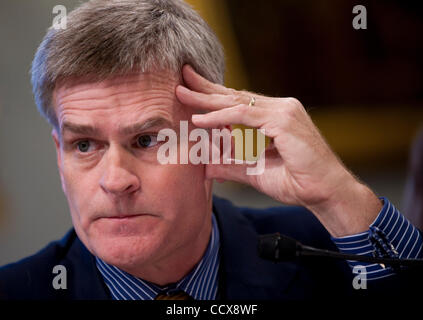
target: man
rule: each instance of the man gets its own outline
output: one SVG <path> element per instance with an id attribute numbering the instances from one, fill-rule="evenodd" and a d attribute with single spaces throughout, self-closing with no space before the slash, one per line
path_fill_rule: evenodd
<path id="1" fill-rule="evenodd" d="M 345 168 L 326 143 L 298 100 L 291 98 L 272 98 L 226 88 L 222 85 L 224 64 L 221 46 L 204 21 L 182 1 L 93 0 L 83 4 L 69 15 L 66 30 L 50 29 L 36 53 L 32 69 L 33 87 L 38 109 L 51 123 L 62 187 L 68 201 L 74 228 L 60 241 L 54 242 L 35 255 L 0 269 L 0 295 L 8 299 L 152 299 L 176 296 L 197 299 L 300 299 L 318 297 L 352 295 L 354 274 L 346 263 L 323 260 L 300 260 L 277 264 L 259 259 L 256 250 L 258 235 L 278 231 L 314 246 L 334 249 L 336 244 L 340 250 L 361 254 L 409 258 L 421 257 L 422 236 L 386 199 L 380 199 Z M 156 155 L 164 142 L 160 137 L 161 130 L 171 129 L 178 133 L 183 121 L 188 121 L 188 129 L 229 127 L 239 124 L 262 129 L 272 141 L 266 150 L 264 172 L 255 176 L 246 174 L 247 164 L 198 164 L 182 161 L 183 154 L 194 146 L 193 140 L 185 148 L 178 139 L 178 164 L 161 164 Z M 236 208 L 225 200 L 212 197 L 213 179 L 233 180 L 247 184 L 283 203 L 302 207 L 256 210 Z M 370 287 L 400 290 L 410 284 L 411 270 L 397 270 L 378 264 L 367 264 L 365 272 Z M 55 281 L 57 270 L 66 270 L 66 282 Z"/>

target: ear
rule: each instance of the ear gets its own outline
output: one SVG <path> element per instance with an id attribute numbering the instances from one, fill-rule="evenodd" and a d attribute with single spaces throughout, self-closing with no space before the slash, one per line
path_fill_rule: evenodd
<path id="1" fill-rule="evenodd" d="M 51 133 L 52 135 L 53 140 L 55 144 L 56 153 L 57 163 L 58 168 L 61 181 L 61 184 L 63 192 L 66 194 L 66 190 L 64 182 L 63 172 L 63 168 L 60 139 L 59 135 L 56 128 L 53 128 Z"/>

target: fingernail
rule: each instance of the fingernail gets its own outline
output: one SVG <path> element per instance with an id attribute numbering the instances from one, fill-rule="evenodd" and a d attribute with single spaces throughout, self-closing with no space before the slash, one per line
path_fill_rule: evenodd
<path id="1" fill-rule="evenodd" d="M 181 91 L 186 93 L 190 91 L 184 86 L 180 85 L 178 85 L 177 88 L 177 90 Z"/>
<path id="2" fill-rule="evenodd" d="M 195 114 L 197 115 L 192 115 L 192 121 L 196 121 L 201 119 L 203 116 L 204 115 Z"/>

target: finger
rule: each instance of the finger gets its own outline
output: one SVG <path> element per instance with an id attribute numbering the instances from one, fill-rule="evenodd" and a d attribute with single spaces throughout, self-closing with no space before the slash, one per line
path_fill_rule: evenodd
<path id="1" fill-rule="evenodd" d="M 241 124 L 252 127 L 261 128 L 264 124 L 266 117 L 269 117 L 268 109 L 262 108 L 252 108 L 247 105 L 242 104 L 233 107 L 222 109 L 215 111 L 210 112 L 206 114 L 197 114 L 192 116 L 192 121 L 196 126 L 200 127 L 207 128 L 230 125 L 233 124 Z"/>
<path id="2" fill-rule="evenodd" d="M 240 182 L 244 182 L 242 176 L 246 171 L 246 168 L 242 169 L 240 168 L 245 166 L 246 163 L 237 159 L 235 163 L 235 143 L 231 135 L 229 128 L 225 128 L 220 132 L 221 136 L 217 139 L 211 138 L 209 156 L 209 162 L 205 168 L 206 177 L 209 179 L 215 179 L 218 181 L 232 180 Z M 230 140 L 230 144 L 226 143 Z"/>
<path id="3" fill-rule="evenodd" d="M 193 90 L 198 92 L 209 93 L 213 93 L 228 94 L 231 90 L 219 84 L 211 82 L 200 75 L 189 65 L 187 64 L 183 66 L 182 71 L 183 79 L 187 86 Z"/>
<path id="4" fill-rule="evenodd" d="M 249 184 L 249 178 L 246 174 L 247 166 L 246 164 L 208 164 L 206 167 L 206 178 L 211 179 L 220 179 L 228 181 L 233 181 L 238 182 L 244 184 Z"/>
<path id="5" fill-rule="evenodd" d="M 183 86 L 179 85 L 176 89 L 176 95 L 179 101 L 183 104 L 192 107 L 209 110 L 219 110 L 225 108 L 232 107 L 236 105 L 244 103 L 248 103 L 250 98 L 237 95 L 224 95 L 216 93 L 208 94 L 193 91 Z"/>
<path id="6" fill-rule="evenodd" d="M 211 179 L 219 179 L 224 180 L 235 181 L 241 183 L 250 185 L 255 188 L 257 188 L 257 181 L 256 176 L 265 173 L 265 163 L 266 161 L 264 157 L 260 157 L 259 161 L 244 161 L 241 163 L 236 162 L 233 158 L 231 164 L 208 164 L 206 167 L 206 178 Z"/>

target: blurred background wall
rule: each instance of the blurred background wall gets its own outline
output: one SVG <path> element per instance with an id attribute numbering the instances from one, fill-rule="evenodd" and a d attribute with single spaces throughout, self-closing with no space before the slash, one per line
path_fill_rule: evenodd
<path id="1" fill-rule="evenodd" d="M 302 102 L 325 137 L 349 168 L 380 195 L 386 196 L 400 209 L 403 205 L 404 187 L 407 175 L 409 149 L 418 129 L 423 123 L 423 3 L 414 1 L 344 1 L 268 0 L 263 1 L 223 0 L 189 0 L 210 24 L 224 44 L 227 60 L 226 85 L 239 89 L 247 89 L 269 95 L 296 97 Z M 29 72 L 33 54 L 54 17 L 52 10 L 55 5 L 64 5 L 69 11 L 82 1 L 66 0 L 1 0 L 0 6 L 0 266 L 33 253 L 50 241 L 61 237 L 71 225 L 66 199 L 62 193 L 56 166 L 54 148 L 49 126 L 38 114 L 32 97 Z M 232 199 L 236 204 L 263 207 L 277 203 L 247 187 L 232 183 L 216 184 L 216 194 Z M 353 14 L 352 9 L 358 3 L 367 8 L 367 30 L 355 30 L 352 26 Z"/>

